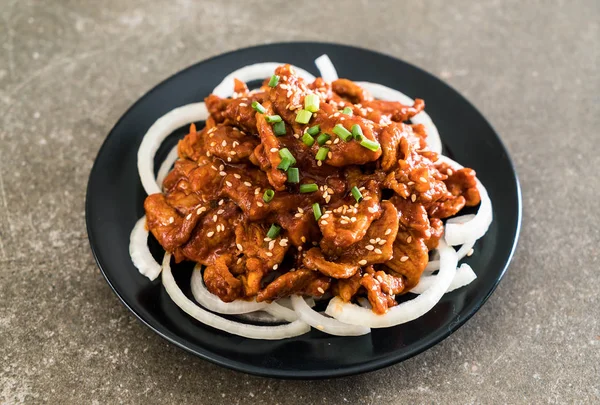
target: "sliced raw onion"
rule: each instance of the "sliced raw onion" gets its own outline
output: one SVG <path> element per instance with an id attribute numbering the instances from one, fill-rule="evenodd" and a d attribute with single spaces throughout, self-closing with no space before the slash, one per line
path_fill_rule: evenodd
<path id="1" fill-rule="evenodd" d="M 264 79 L 273 75 L 276 68 L 284 64 L 285 63 L 271 62 L 264 62 L 245 66 L 227 75 L 218 86 L 216 86 L 212 93 L 222 98 L 232 97 L 234 90 L 234 78 L 246 82 Z M 298 76 L 303 78 L 308 81 L 312 81 L 316 78 L 304 69 L 292 65 Z"/>
<path id="2" fill-rule="evenodd" d="M 367 82 L 355 82 L 360 86 L 371 93 L 375 98 L 390 101 L 398 101 L 403 104 L 411 106 L 414 104 L 414 100 L 399 91 L 383 85 L 382 84 Z M 424 111 L 423 111 L 411 118 L 411 122 L 418 124 L 422 124 L 425 128 L 427 135 L 427 142 L 430 150 L 441 154 L 442 150 L 442 145 L 439 133 L 435 125 L 428 114 Z"/>
<path id="3" fill-rule="evenodd" d="M 156 181 L 160 189 L 162 189 L 162 184 L 165 178 L 168 174 L 173 166 L 175 162 L 178 158 L 178 147 L 176 144 L 169 153 L 166 158 L 161 165 L 158 172 Z"/>
<path id="4" fill-rule="evenodd" d="M 151 280 L 155 280 L 161 272 L 161 265 L 155 261 L 148 247 L 148 239 L 149 233 L 146 227 L 146 216 L 142 216 L 136 223 L 130 235 L 130 239 L 129 252 L 133 263 L 140 273 Z"/>
<path id="5" fill-rule="evenodd" d="M 324 54 L 315 60 L 315 64 L 319 71 L 322 78 L 327 82 L 332 82 L 338 79 L 338 75 L 336 70 L 333 64 L 328 55 Z"/>
<path id="6" fill-rule="evenodd" d="M 272 302 L 265 307 L 264 310 L 266 312 L 277 320 L 280 321 L 284 320 L 285 321 L 292 322 L 298 320 L 299 318 L 295 311 L 286 307 L 282 305 L 277 302 Z"/>
<path id="7" fill-rule="evenodd" d="M 192 273 L 191 282 L 191 291 L 196 301 L 208 310 L 222 314 L 241 314 L 253 312 L 264 309 L 267 305 L 267 303 L 261 303 L 253 301 L 236 300 L 232 302 L 224 302 L 217 296 L 211 293 L 206 287 L 200 269 L 200 265 L 196 265 Z"/>
<path id="8" fill-rule="evenodd" d="M 359 325 L 351 325 L 332 318 L 327 317 L 311 309 L 302 297 L 297 295 L 295 295 L 290 298 L 295 311 L 298 315 L 300 319 L 315 328 L 332 335 L 343 336 L 358 336 L 370 333 L 370 328 Z"/>
<path id="9" fill-rule="evenodd" d="M 143 138 L 138 151 L 138 170 L 143 187 L 148 195 L 162 192 L 159 184 L 158 184 L 154 175 L 154 159 L 156 152 L 164 140 L 177 129 L 193 122 L 201 121 L 205 121 L 209 115 L 204 102 L 185 105 L 174 109 L 164 115 L 155 122 L 149 129 Z"/>
<path id="10" fill-rule="evenodd" d="M 310 330 L 310 326 L 304 322 L 300 320 L 284 325 L 272 326 L 261 326 L 245 324 L 229 320 L 207 311 L 203 309 L 187 298 L 178 286 L 173 277 L 170 266 L 170 261 L 171 255 L 167 252 L 163 260 L 162 281 L 166 291 L 175 304 L 190 316 L 207 325 L 226 332 L 240 336 L 254 339 L 277 340 L 302 335 Z"/>
<path id="11" fill-rule="evenodd" d="M 388 310 L 387 314 L 381 315 L 376 314 L 371 310 L 367 309 L 355 304 L 345 303 L 338 297 L 333 298 L 330 302 L 326 310 L 327 314 L 343 322 L 356 325 L 361 325 L 376 328 L 389 327 L 405 323 L 413 320 L 425 314 L 436 305 L 447 290 L 451 283 L 456 272 L 457 260 L 456 253 L 453 248 L 440 241 L 439 249 L 441 262 L 441 267 L 434 284 L 422 294 L 412 300 L 404 302 Z"/>
<path id="12" fill-rule="evenodd" d="M 235 315 L 235 318 L 247 322 L 256 322 L 270 324 L 279 324 L 287 322 L 285 319 L 281 319 L 270 314 L 264 311 L 260 310 L 255 312 L 240 314 Z M 293 320 L 297 320 L 299 318 L 295 317 L 297 318 Z"/>
<path id="13" fill-rule="evenodd" d="M 450 292 L 461 287 L 465 286 L 469 284 L 477 278 L 477 276 L 469 265 L 464 262 L 457 270 L 455 275 L 451 283 L 446 292 Z M 419 282 L 410 292 L 417 294 L 422 294 L 433 285 L 436 283 L 436 279 L 439 275 L 431 275 L 427 276 L 422 276 Z"/>
<path id="14" fill-rule="evenodd" d="M 450 245 L 454 246 L 467 243 L 470 241 L 479 239 L 486 233 L 493 219 L 493 211 L 492 204 L 486 189 L 480 181 L 476 178 L 477 184 L 477 188 L 480 194 L 481 199 L 481 203 L 477 213 L 474 218 L 467 222 L 461 223 L 456 218 L 448 220 L 445 226 L 445 241 Z M 464 167 L 446 156 L 440 156 L 440 160 L 447 163 L 455 168 L 460 169 Z"/>
<path id="15" fill-rule="evenodd" d="M 473 247 L 476 241 L 474 238 L 473 240 L 463 244 L 457 252 L 458 259 L 459 261 L 466 256 Z M 466 223 L 476 217 L 472 214 L 467 214 L 469 215 L 464 215 L 450 219 L 447 223 Z M 432 260 L 429 262 L 423 272 L 431 272 L 439 270 L 440 263 L 438 258 L 438 260 Z"/>

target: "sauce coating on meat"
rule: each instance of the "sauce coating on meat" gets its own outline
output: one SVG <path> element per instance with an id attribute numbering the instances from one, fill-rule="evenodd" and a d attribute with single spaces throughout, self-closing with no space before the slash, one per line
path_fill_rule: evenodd
<path id="1" fill-rule="evenodd" d="M 177 262 L 188 260 L 205 265 L 203 276 L 207 289 L 227 303 L 237 299 L 255 299 L 268 302 L 294 294 L 321 296 L 330 293 L 348 302 L 366 296 L 375 312 L 381 314 L 397 304 L 394 296 L 407 292 L 417 284 L 429 259 L 429 252 L 437 246 L 444 230 L 442 219 L 455 215 L 465 206 L 477 206 L 480 201 L 474 170 L 467 168 L 455 170 L 438 160 L 438 155 L 428 149 L 423 125 L 408 124 L 409 119 L 424 109 L 424 100 L 417 99 L 413 106 L 374 99 L 367 91 L 346 78 L 328 83 L 319 78 L 310 84 L 298 77 L 289 64 L 276 68 L 277 84 L 271 88 L 268 80 L 257 90 L 249 91 L 245 83 L 236 79 L 234 97 L 225 99 L 210 94 L 205 101 L 210 115 L 204 128 L 198 131 L 194 125 L 178 147 L 179 159 L 163 183 L 164 194 L 149 195 L 144 204 L 148 228 L 164 249 L 173 254 Z"/>

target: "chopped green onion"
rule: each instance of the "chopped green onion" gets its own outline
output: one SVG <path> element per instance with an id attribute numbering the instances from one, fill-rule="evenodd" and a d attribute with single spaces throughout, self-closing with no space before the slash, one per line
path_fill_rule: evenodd
<path id="1" fill-rule="evenodd" d="M 332 131 L 345 141 L 349 141 L 352 137 L 352 133 L 345 128 L 340 124 L 337 124 L 333 129 Z"/>
<path id="2" fill-rule="evenodd" d="M 300 193 L 310 193 L 314 192 L 318 190 L 318 185 L 314 183 L 310 183 L 312 184 L 304 184 L 300 185 L 299 189 Z"/>
<path id="3" fill-rule="evenodd" d="M 352 115 L 353 111 L 350 107 L 345 107 L 342 111 L 342 113 L 348 115 Z"/>
<path id="4" fill-rule="evenodd" d="M 266 109 L 257 101 L 253 101 L 251 105 L 254 110 L 260 113 L 264 114 L 266 111 Z"/>
<path id="5" fill-rule="evenodd" d="M 363 135 L 362 129 L 358 124 L 354 124 L 351 129 L 352 134 L 355 140 L 360 141 L 364 138 L 364 133 Z"/>
<path id="6" fill-rule="evenodd" d="M 376 141 L 372 141 L 366 138 L 364 138 L 364 139 L 360 141 L 360 145 L 372 151 L 376 151 L 379 150 L 380 146 Z"/>
<path id="7" fill-rule="evenodd" d="M 273 74 L 270 79 L 268 83 L 268 86 L 271 87 L 276 87 L 279 81 L 279 76 L 274 74 Z"/>
<path id="8" fill-rule="evenodd" d="M 299 170 L 298 168 L 292 167 L 293 168 L 289 168 L 287 172 L 288 182 L 293 183 L 299 183 Z"/>
<path id="9" fill-rule="evenodd" d="M 318 221 L 321 218 L 322 214 L 320 206 L 318 203 L 314 203 L 312 206 L 314 215 L 316 220 Z"/>
<path id="10" fill-rule="evenodd" d="M 272 224 L 268 232 L 267 233 L 266 237 L 272 240 L 276 238 L 279 235 L 281 228 L 280 226 L 273 224 Z"/>
<path id="11" fill-rule="evenodd" d="M 317 112 L 319 109 L 319 105 L 320 101 L 318 96 L 315 94 L 308 94 L 305 98 L 304 102 L 305 110 L 307 110 L 311 112 Z"/>
<path id="12" fill-rule="evenodd" d="M 283 121 L 280 115 L 269 115 L 271 116 L 266 116 L 265 118 L 268 123 L 275 123 Z"/>
<path id="13" fill-rule="evenodd" d="M 315 136 L 320 132 L 320 126 L 318 125 L 316 125 L 311 127 L 307 129 L 308 134 L 309 134 L 314 137 Z"/>
<path id="14" fill-rule="evenodd" d="M 351 190 L 351 194 L 353 195 L 357 202 L 360 202 L 363 198 L 363 197 L 358 187 L 354 186 Z"/>
<path id="15" fill-rule="evenodd" d="M 264 192 L 263 197 L 263 201 L 267 203 L 268 203 L 273 199 L 275 194 L 274 190 L 268 189 Z"/>
<path id="16" fill-rule="evenodd" d="M 304 144 L 310 147 L 311 146 L 314 144 L 315 140 L 309 133 L 304 133 L 302 137 L 302 140 Z"/>
<path id="17" fill-rule="evenodd" d="M 324 147 L 320 147 L 316 155 L 316 160 L 320 160 L 322 161 L 326 159 L 329 152 L 329 148 Z"/>
<path id="18" fill-rule="evenodd" d="M 285 124 L 283 121 L 278 121 L 280 122 L 276 122 L 273 126 L 273 131 L 276 136 L 282 136 L 287 134 Z"/>
<path id="19" fill-rule="evenodd" d="M 283 157 L 281 161 L 277 168 L 285 171 L 289 171 L 288 170 L 293 163 L 292 160 L 287 157 Z"/>
<path id="20" fill-rule="evenodd" d="M 301 124 L 308 124 L 311 118 L 312 114 L 312 112 L 307 110 L 302 109 L 298 111 L 295 121 Z"/>
<path id="21" fill-rule="evenodd" d="M 287 148 L 283 148 L 279 150 L 279 154 L 282 159 L 284 159 L 286 158 L 290 160 L 292 165 L 296 164 L 296 160 L 289 150 Z"/>
<path id="22" fill-rule="evenodd" d="M 317 143 L 321 146 L 323 145 L 331 138 L 330 135 L 323 133 L 317 137 Z"/>

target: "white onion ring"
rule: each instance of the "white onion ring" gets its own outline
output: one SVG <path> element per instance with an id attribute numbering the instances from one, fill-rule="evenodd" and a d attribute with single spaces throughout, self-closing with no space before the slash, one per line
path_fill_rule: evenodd
<path id="1" fill-rule="evenodd" d="M 266 62 L 262 63 L 257 63 L 252 65 L 248 65 L 236 70 L 225 77 L 220 84 L 216 86 L 212 93 L 222 98 L 232 97 L 234 91 L 234 79 L 236 78 L 244 82 L 251 82 L 249 81 L 264 79 L 273 75 L 274 70 L 278 67 L 285 64 L 284 63 L 272 62 Z M 291 66 L 295 69 L 297 75 L 308 81 L 312 81 L 316 78 L 304 69 L 295 66 Z"/>
<path id="2" fill-rule="evenodd" d="M 155 261 L 148 247 L 148 239 L 149 233 L 146 227 L 146 216 L 142 216 L 136 223 L 130 235 L 129 253 L 133 263 L 140 273 L 148 278 L 152 281 L 157 278 L 161 271 L 161 265 Z"/>
<path id="3" fill-rule="evenodd" d="M 162 190 L 162 184 L 164 180 L 170 171 L 173 165 L 178 158 L 178 147 L 176 144 L 171 150 L 161 165 L 157 174 L 156 181 L 158 185 Z"/>
<path id="4" fill-rule="evenodd" d="M 208 310 L 222 314 L 243 314 L 253 312 L 264 309 L 267 305 L 267 303 L 261 303 L 253 301 L 236 300 L 232 302 L 224 302 L 217 296 L 208 291 L 205 284 L 198 263 L 192 272 L 191 283 L 191 291 L 196 301 Z"/>
<path id="5" fill-rule="evenodd" d="M 204 102 L 185 105 L 174 109 L 164 115 L 155 122 L 149 129 L 143 138 L 138 151 L 138 170 L 142 184 L 147 194 L 149 195 L 161 192 L 161 185 L 157 183 L 154 173 L 154 157 L 162 142 L 177 129 L 193 122 L 206 120 L 209 115 Z"/>
<path id="6" fill-rule="evenodd" d="M 322 79 L 328 82 L 332 82 L 338 79 L 338 75 L 334 65 L 326 53 L 315 59 L 315 64 L 320 73 Z"/>
<path id="7" fill-rule="evenodd" d="M 450 245 L 454 246 L 467 243 L 472 240 L 476 240 L 482 237 L 487 231 L 493 219 L 493 211 L 492 204 L 486 189 L 480 181 L 476 178 L 477 188 L 480 194 L 481 199 L 481 203 L 477 213 L 473 219 L 464 223 L 460 223 L 456 218 L 448 220 L 445 226 L 445 241 Z M 460 169 L 464 167 L 448 157 L 440 155 L 438 159 L 450 165 L 456 169 Z"/>
<path id="8" fill-rule="evenodd" d="M 381 84 L 361 81 L 355 83 L 371 93 L 375 98 L 390 101 L 398 101 L 403 104 L 410 106 L 414 105 L 414 100 L 401 92 Z M 427 135 L 427 143 L 430 150 L 441 154 L 442 150 L 442 142 L 437 128 L 428 114 L 424 110 L 413 117 L 410 121 L 416 124 L 422 124 L 425 128 Z"/>
<path id="9" fill-rule="evenodd" d="M 437 304 L 449 287 L 456 273 L 457 261 L 456 253 L 452 247 L 448 246 L 440 239 L 439 253 L 440 252 L 441 267 L 438 275 L 433 285 L 423 293 L 414 299 L 402 303 L 397 306 L 390 308 L 387 313 L 383 315 L 379 315 L 370 310 L 351 303 L 345 303 L 338 297 L 334 297 L 330 302 L 326 310 L 327 314 L 343 322 L 351 324 L 367 326 L 373 328 L 378 328 L 394 326 L 408 322 L 420 317 L 429 311 Z"/>
<path id="10" fill-rule="evenodd" d="M 477 277 L 472 268 L 464 262 L 457 270 L 455 275 L 450 285 L 446 291 L 446 293 L 467 285 L 474 281 Z M 422 294 L 434 284 L 436 283 L 436 279 L 439 275 L 430 275 L 428 276 L 422 276 L 418 284 L 414 288 L 410 290 L 411 293 Z"/>
<path id="11" fill-rule="evenodd" d="M 358 325 L 351 325 L 332 318 L 327 317 L 311 309 L 301 296 L 294 295 L 290 298 L 295 311 L 298 315 L 300 319 L 315 328 L 329 334 L 339 336 L 358 336 L 370 333 L 370 328 Z"/>
<path id="12" fill-rule="evenodd" d="M 475 239 L 474 239 L 463 244 L 457 252 L 458 259 L 459 261 L 465 257 L 473 247 L 476 241 Z M 465 223 L 475 218 L 476 215 L 470 214 L 453 218 L 447 222 L 454 221 L 451 223 Z M 427 265 L 424 270 L 424 272 L 431 272 L 439 270 L 440 263 L 439 260 L 431 260 Z"/>
<path id="13" fill-rule="evenodd" d="M 261 326 L 245 324 L 228 320 L 203 309 L 187 298 L 178 286 L 173 278 L 170 266 L 170 262 L 171 254 L 166 253 L 163 260 L 162 277 L 163 286 L 174 303 L 186 313 L 204 324 L 229 333 L 240 336 L 254 339 L 277 340 L 302 335 L 310 330 L 310 326 L 304 322 L 299 320 L 288 324 L 275 326 Z"/>

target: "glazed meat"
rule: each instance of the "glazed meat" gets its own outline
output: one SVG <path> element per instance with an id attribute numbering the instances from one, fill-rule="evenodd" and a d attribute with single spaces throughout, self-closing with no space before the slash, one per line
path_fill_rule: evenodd
<path id="1" fill-rule="evenodd" d="M 412 106 L 390 101 L 377 100 L 367 91 L 348 79 L 339 79 L 330 84 L 319 78 L 310 84 L 298 77 L 290 65 L 282 65 L 275 70 L 276 84 L 265 81 L 259 89 L 250 91 L 244 82 L 235 80 L 233 97 L 224 99 L 212 94 L 205 100 L 210 116 L 201 130 L 192 125 L 189 133 L 178 145 L 179 160 L 163 182 L 164 193 L 149 195 L 144 203 L 148 228 L 165 250 L 173 254 L 177 262 L 192 261 L 204 266 L 203 278 L 208 290 L 226 302 L 242 299 L 268 302 L 295 294 L 318 297 L 336 295 L 347 303 L 366 296 L 375 313 L 382 314 L 397 304 L 395 297 L 412 289 L 418 282 L 429 259 L 429 252 L 436 248 L 444 231 L 443 219 L 456 215 L 464 206 L 476 206 L 480 201 L 474 170 L 467 168 L 456 170 L 438 160 L 438 155 L 428 149 L 424 126 L 406 122 L 425 108 L 424 100 L 417 99 Z"/>

